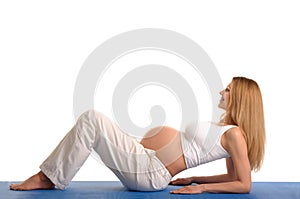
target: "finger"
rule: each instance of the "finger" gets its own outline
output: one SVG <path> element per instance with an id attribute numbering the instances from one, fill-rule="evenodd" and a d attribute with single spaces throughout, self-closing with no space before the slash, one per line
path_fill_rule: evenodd
<path id="1" fill-rule="evenodd" d="M 170 180 L 169 185 L 173 185 L 173 182 L 171 181 Z"/>
<path id="2" fill-rule="evenodd" d="M 170 191 L 171 194 L 186 194 L 187 192 L 188 191 L 184 188 L 180 188 L 182 189 L 178 189 Z"/>
<path id="3" fill-rule="evenodd" d="M 193 186 L 185 186 L 185 187 L 171 191 L 171 193 L 178 194 L 190 194 L 197 193 L 197 191 L 196 193 L 194 189 L 196 188 Z"/>
<path id="4" fill-rule="evenodd" d="M 170 184 L 174 184 L 173 185 L 177 184 L 177 181 L 171 181 Z"/>
<path id="5" fill-rule="evenodd" d="M 181 179 L 177 179 L 170 182 L 172 184 L 176 184 L 181 181 Z"/>
<path id="6" fill-rule="evenodd" d="M 174 191 L 170 191 L 171 194 L 192 194 L 190 192 L 183 190 L 184 191 L 175 190 Z"/>

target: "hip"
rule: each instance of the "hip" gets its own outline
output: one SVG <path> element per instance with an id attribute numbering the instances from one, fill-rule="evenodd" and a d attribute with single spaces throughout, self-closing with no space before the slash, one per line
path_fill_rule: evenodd
<path id="1" fill-rule="evenodd" d="M 186 166 L 183 154 L 181 143 L 181 133 L 177 130 L 171 127 L 166 126 L 157 127 L 152 129 L 146 133 L 145 137 L 142 139 L 141 143 L 144 147 L 155 151 L 156 156 L 163 164 L 168 170 L 171 175 L 173 176 L 182 171 L 186 169 Z"/>

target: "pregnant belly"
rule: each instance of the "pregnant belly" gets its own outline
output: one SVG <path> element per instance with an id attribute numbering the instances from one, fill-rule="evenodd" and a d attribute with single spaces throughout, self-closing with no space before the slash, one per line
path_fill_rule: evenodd
<path id="1" fill-rule="evenodd" d="M 161 126 L 152 129 L 147 132 L 144 137 L 141 141 L 141 144 L 146 148 L 156 151 L 156 155 L 162 162 L 164 164 L 171 174 L 173 176 L 175 175 L 186 168 L 181 145 L 180 132 L 177 130 L 173 128 L 166 126 Z"/>

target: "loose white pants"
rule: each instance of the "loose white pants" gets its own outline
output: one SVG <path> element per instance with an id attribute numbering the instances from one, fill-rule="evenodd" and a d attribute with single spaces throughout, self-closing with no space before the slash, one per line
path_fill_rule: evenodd
<path id="1" fill-rule="evenodd" d="M 155 155 L 155 151 L 144 148 L 136 139 L 125 133 L 115 124 L 108 118 L 101 113 L 91 110 L 82 114 L 74 126 L 40 167 L 41 171 L 60 189 L 64 189 L 69 183 L 86 160 L 93 150 L 97 153 L 105 165 L 112 170 L 122 183 L 126 187 L 131 190 L 144 191 L 158 191 L 166 188 L 172 177 L 165 167 Z"/>

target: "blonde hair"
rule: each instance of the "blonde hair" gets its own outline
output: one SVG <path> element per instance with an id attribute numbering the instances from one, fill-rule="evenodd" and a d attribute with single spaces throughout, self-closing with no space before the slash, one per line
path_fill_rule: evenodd
<path id="1" fill-rule="evenodd" d="M 229 101 L 227 105 L 224 119 L 224 123 L 230 125 L 230 124 L 237 125 L 242 131 L 244 135 L 247 146 L 249 162 L 250 162 L 251 170 L 258 171 L 262 165 L 265 152 L 265 145 L 266 139 L 265 130 L 264 113 L 263 108 L 262 97 L 260 89 L 258 85 L 254 80 L 243 77 L 234 77 L 230 85 L 230 90 Z"/>

